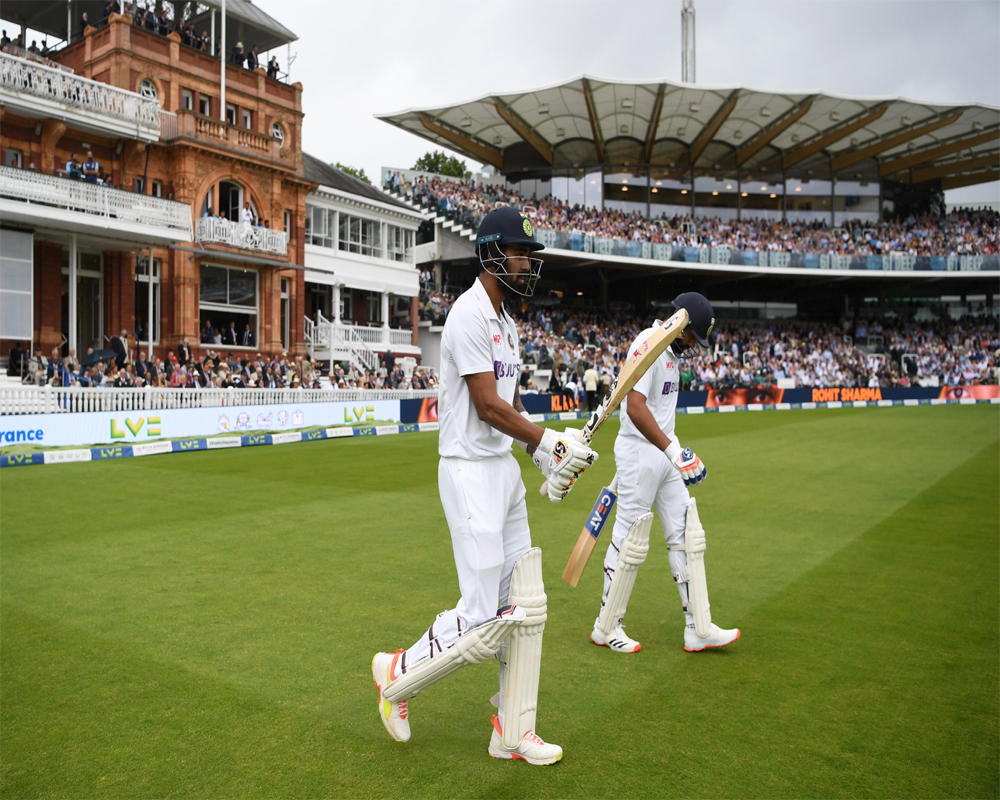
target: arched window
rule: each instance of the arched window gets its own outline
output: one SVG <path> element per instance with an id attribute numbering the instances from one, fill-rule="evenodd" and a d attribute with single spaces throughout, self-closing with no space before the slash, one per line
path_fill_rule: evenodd
<path id="1" fill-rule="evenodd" d="M 271 135 L 279 141 L 279 146 L 283 147 L 285 140 L 284 130 L 280 123 L 276 122 L 272 124 Z"/>
<path id="2" fill-rule="evenodd" d="M 158 95 L 155 83 L 147 78 L 142 80 L 139 85 L 139 93 L 146 99 L 158 100 Z"/>

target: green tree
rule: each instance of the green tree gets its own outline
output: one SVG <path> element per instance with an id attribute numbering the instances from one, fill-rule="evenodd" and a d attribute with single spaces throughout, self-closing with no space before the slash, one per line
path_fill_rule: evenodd
<path id="1" fill-rule="evenodd" d="M 425 171 L 458 178 L 471 178 L 471 172 L 467 170 L 466 162 L 454 156 L 449 157 L 442 151 L 428 151 L 415 162 L 413 170 Z"/>
<path id="2" fill-rule="evenodd" d="M 340 163 L 340 161 L 332 164 L 336 168 L 362 181 L 367 184 L 371 185 L 371 181 L 367 176 L 363 168 L 358 168 Z"/>

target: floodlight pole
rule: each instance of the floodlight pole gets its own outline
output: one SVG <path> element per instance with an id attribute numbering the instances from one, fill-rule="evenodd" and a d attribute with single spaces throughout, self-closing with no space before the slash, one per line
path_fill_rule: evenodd
<path id="1" fill-rule="evenodd" d="M 682 81 L 686 83 L 695 83 L 695 73 L 695 17 L 694 0 L 683 0 L 682 17 Z"/>
<path id="2" fill-rule="evenodd" d="M 227 122 L 226 103 L 226 63 L 227 59 L 226 40 L 226 0 L 222 0 L 221 7 L 221 25 L 220 68 L 221 72 L 220 109 L 221 121 Z"/>

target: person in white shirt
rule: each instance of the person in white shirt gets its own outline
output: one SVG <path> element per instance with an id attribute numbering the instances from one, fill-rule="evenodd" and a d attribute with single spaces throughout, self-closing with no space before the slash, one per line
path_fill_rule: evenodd
<path id="1" fill-rule="evenodd" d="M 246 201 L 242 210 L 241 211 L 241 219 L 244 230 L 252 227 L 254 220 L 253 214 L 251 208 L 250 202 Z"/>
<path id="2" fill-rule="evenodd" d="M 441 367 L 438 411 L 440 423 L 438 480 L 440 496 L 451 535 L 461 597 L 456 607 L 442 613 L 409 649 L 375 654 L 371 665 L 379 693 L 379 714 L 389 734 L 398 741 L 409 740 L 408 700 L 463 665 L 499 658 L 500 691 L 493 701 L 497 709 L 488 751 L 491 756 L 542 765 L 561 760 L 562 748 L 543 741 L 535 732 L 538 680 L 546 607 L 539 548 L 532 548 L 525 503 L 526 491 L 510 447 L 515 440 L 530 455 L 547 480 L 549 499 L 558 503 L 569 492 L 579 475 L 593 464 L 598 455 L 578 439 L 575 429 L 561 435 L 530 423 L 518 393 L 520 345 L 516 326 L 502 301 L 532 295 L 542 262 L 531 254 L 544 248 L 535 241 L 529 218 L 511 206 L 492 210 L 482 221 L 476 239 L 481 271 L 473 286 L 456 300 L 445 324 L 441 342 Z"/>
<path id="3" fill-rule="evenodd" d="M 600 611 L 591 635 L 592 642 L 620 653 L 637 653 L 642 645 L 625 634 L 622 625 L 632 584 L 612 592 L 616 581 L 622 547 L 634 523 L 655 507 L 669 548 L 671 570 L 679 591 L 686 622 L 684 634 L 684 650 L 695 651 L 728 645 L 740 637 L 739 629 L 724 630 L 708 621 L 708 636 L 698 635 L 689 601 L 689 570 L 685 547 L 690 500 L 688 488 L 705 478 L 706 468 L 690 448 L 682 448 L 675 433 L 675 417 L 680 377 L 679 360 L 697 351 L 703 354 L 708 351 L 708 339 L 715 322 L 713 308 L 702 295 L 690 291 L 675 298 L 671 313 L 684 307 L 692 320 L 677 339 L 637 382 L 620 407 L 620 430 L 615 444 L 618 496 L 612 537 L 604 563 L 604 587 Z M 630 556 L 620 574 L 635 582 L 635 571 L 645 558 L 644 550 L 638 560 L 634 554 L 640 552 L 629 545 Z M 628 349 L 636 352 L 654 328 L 642 331 Z"/>

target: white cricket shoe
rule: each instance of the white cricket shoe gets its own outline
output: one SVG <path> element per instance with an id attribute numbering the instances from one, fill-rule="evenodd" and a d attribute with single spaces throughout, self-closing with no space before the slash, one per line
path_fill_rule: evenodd
<path id="1" fill-rule="evenodd" d="M 382 693 L 383 687 L 394 681 L 393 674 L 396 661 L 404 651 L 400 650 L 393 654 L 381 652 L 375 654 L 372 661 L 372 671 L 374 680 L 379 692 L 379 712 L 383 723 L 390 736 L 397 741 L 404 742 L 410 740 L 410 728 L 408 720 L 408 701 L 393 703 L 384 699 Z"/>
<path id="2" fill-rule="evenodd" d="M 495 714 L 492 719 L 494 729 L 491 736 L 491 740 L 488 750 L 489 754 L 495 758 L 521 760 L 533 765 L 548 765 L 553 764 L 561 760 L 563 753 L 561 746 L 546 743 L 532 731 L 526 733 L 517 747 L 512 749 L 505 746 L 502 740 L 502 730 L 497 716 Z"/>
<path id="3" fill-rule="evenodd" d="M 685 627 L 684 636 L 684 649 L 689 652 L 695 652 L 710 648 L 725 647 L 740 638 L 740 629 L 721 629 L 712 622 L 709 635 L 705 637 L 699 636 L 693 626 Z"/>
<path id="4" fill-rule="evenodd" d="M 641 651 L 641 644 L 637 641 L 633 640 L 624 633 L 623 626 L 619 624 L 609 635 L 605 635 L 599 628 L 599 617 L 595 621 L 591 637 L 592 642 L 600 646 L 604 646 L 609 648 L 614 652 L 630 654 Z"/>

